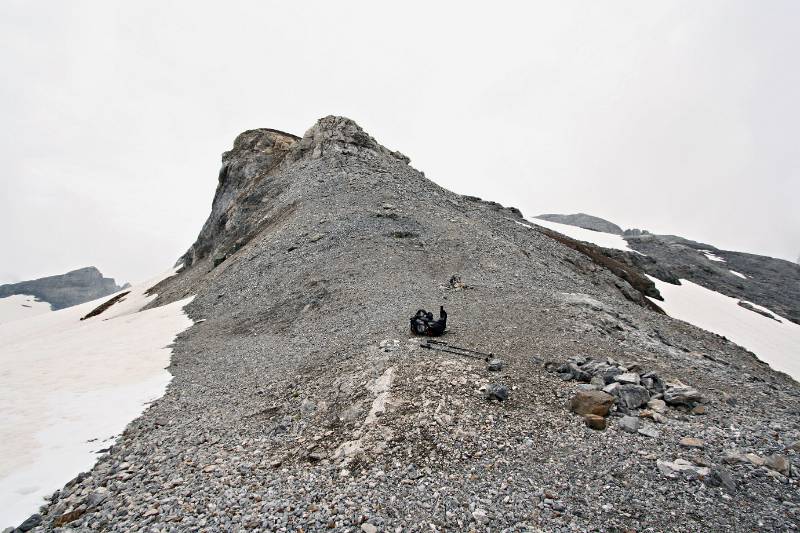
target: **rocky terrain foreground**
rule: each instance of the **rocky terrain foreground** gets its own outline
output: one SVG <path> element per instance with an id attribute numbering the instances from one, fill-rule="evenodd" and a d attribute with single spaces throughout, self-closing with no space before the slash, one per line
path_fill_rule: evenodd
<path id="1" fill-rule="evenodd" d="M 0 298 L 16 295 L 27 295 L 34 296 L 38 299 L 50 303 L 53 310 L 57 310 L 93 300 L 116 292 L 128 286 L 118 286 L 113 278 L 105 278 L 96 267 L 86 267 L 63 274 L 10 284 L 0 285 Z"/>
<path id="2" fill-rule="evenodd" d="M 301 138 L 271 129 L 241 133 L 224 159 L 210 218 L 182 261 L 183 271 L 155 287 L 157 306 L 196 293 L 187 311 L 197 323 L 177 338 L 170 370 L 175 377 L 165 395 L 134 422 L 94 469 L 70 482 L 19 530 L 94 531 L 788 531 L 800 528 L 800 385 L 725 339 L 672 319 L 636 297 L 638 289 L 595 259 L 523 224 L 519 211 L 442 189 L 411 166 L 407 157 L 384 148 L 349 119 L 326 116 Z M 479 357 L 422 347 L 425 341 L 408 336 L 409 318 L 420 307 L 435 311 L 441 303 L 450 314 L 443 342 L 493 354 L 491 365 Z"/>

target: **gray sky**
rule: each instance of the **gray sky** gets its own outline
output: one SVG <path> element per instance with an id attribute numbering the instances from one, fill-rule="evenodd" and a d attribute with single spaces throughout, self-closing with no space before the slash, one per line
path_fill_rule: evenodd
<path id="1" fill-rule="evenodd" d="M 380 142 L 411 157 L 413 165 L 444 187 L 519 207 L 528 217 L 544 212 L 589 212 L 625 226 L 681 235 L 718 246 L 795 260 L 800 252 L 800 97 L 799 44 L 800 2 L 640 2 L 433 3 L 257 2 L 82 2 L 3 0 L 0 4 L 0 96 L 2 176 L 0 182 L 0 282 L 17 281 L 92 264 L 119 280 L 137 281 L 168 268 L 193 241 L 210 210 L 221 154 L 245 128 L 270 127 L 301 134 L 322 115 L 351 116 Z"/>

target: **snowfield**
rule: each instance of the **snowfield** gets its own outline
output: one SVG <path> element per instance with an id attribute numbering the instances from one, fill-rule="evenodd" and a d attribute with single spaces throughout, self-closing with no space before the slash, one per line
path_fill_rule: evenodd
<path id="1" fill-rule="evenodd" d="M 739 306 L 737 298 L 731 298 L 686 280 L 680 279 L 681 285 L 677 286 L 650 277 L 664 298 L 664 302 L 652 300 L 670 316 L 726 337 L 737 344 L 751 351 L 774 369 L 787 373 L 800 382 L 800 326 L 789 321 L 771 310 L 752 304 L 756 308 L 767 311 L 780 320 L 779 322 Z"/>
<path id="2" fill-rule="evenodd" d="M 19 523 L 38 510 L 42 500 L 78 474 L 91 468 L 96 461 L 98 451 L 111 445 L 127 424 L 141 413 L 148 403 L 162 396 L 172 376 L 166 369 L 170 361 L 170 345 L 177 334 L 193 324 L 182 308 L 191 301 L 191 297 L 162 307 L 141 311 L 156 295 L 146 296 L 144 291 L 175 272 L 170 272 L 129 289 L 130 293 L 99 315 L 83 321 L 79 319 L 114 295 L 66 309 L 0 325 L 0 501 L 0 528 Z"/>
<path id="3" fill-rule="evenodd" d="M 35 296 L 27 295 L 14 295 L 0 299 L 0 324 L 8 323 L 12 321 L 31 317 L 51 312 L 51 307 L 48 302 L 38 301 Z"/>
<path id="4" fill-rule="evenodd" d="M 630 248 L 624 238 L 620 235 L 595 231 L 560 223 L 534 218 L 531 223 L 540 226 L 553 230 L 566 236 L 577 240 L 591 243 L 601 247 L 639 253 Z M 530 225 L 516 221 L 519 224 L 527 227 L 531 227 Z"/>

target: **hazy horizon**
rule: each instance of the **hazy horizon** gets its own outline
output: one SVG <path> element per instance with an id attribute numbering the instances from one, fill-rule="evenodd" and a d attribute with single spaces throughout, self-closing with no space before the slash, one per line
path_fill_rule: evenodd
<path id="1" fill-rule="evenodd" d="M 412 165 L 446 188 L 520 208 L 528 219 L 542 213 L 589 213 L 620 225 L 686 237 L 718 247 L 796 261 L 800 252 L 800 156 L 796 147 L 800 110 L 800 73 L 795 66 L 800 36 L 794 29 L 800 10 L 797 2 L 716 2 L 535 4 L 515 6 L 405 4 L 402 10 L 360 2 L 341 5 L 318 3 L 231 2 L 220 8 L 185 2 L 118 5 L 94 1 L 68 3 L 7 1 L 0 5 L 0 63 L 6 73 L 0 105 L 5 121 L 0 151 L 6 164 L 0 187 L 0 223 L 3 227 L 0 285 L 94 265 L 119 282 L 143 280 L 169 268 L 194 240 L 210 210 L 221 154 L 243 130 L 267 126 L 299 135 L 328 113 L 349 116 L 384 145 L 410 156 Z"/>

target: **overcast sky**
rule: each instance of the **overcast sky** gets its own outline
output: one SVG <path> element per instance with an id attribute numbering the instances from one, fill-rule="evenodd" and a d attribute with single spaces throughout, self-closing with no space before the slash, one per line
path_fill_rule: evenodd
<path id="1" fill-rule="evenodd" d="M 2 174 L 0 184 L 0 283 L 27 279 L 93 264 L 120 281 L 138 281 L 171 266 L 193 241 L 210 210 L 221 156 L 240 131 L 268 126 L 300 134 L 328 113 L 349 116 L 387 147 L 403 152 L 430 178 L 449 189 L 519 207 L 529 217 L 542 213 L 588 212 L 627 226 L 680 235 L 721 247 L 795 260 L 800 252 L 800 58 L 800 2 L 503 2 L 480 3 L 275 2 L 112 2 L 0 1 L 0 97 Z"/>

